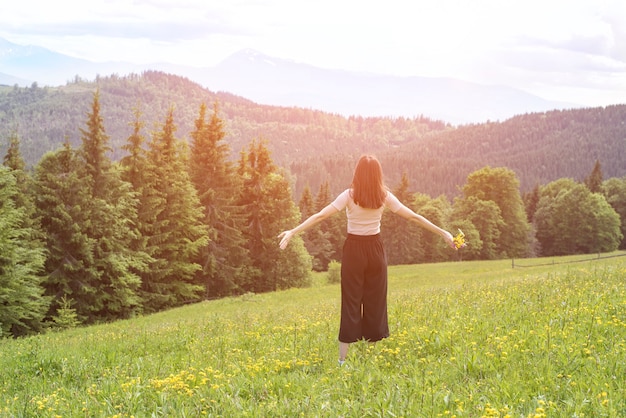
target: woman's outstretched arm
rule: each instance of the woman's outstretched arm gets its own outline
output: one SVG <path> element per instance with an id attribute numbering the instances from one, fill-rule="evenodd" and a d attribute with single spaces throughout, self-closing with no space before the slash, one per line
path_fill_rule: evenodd
<path id="1" fill-rule="evenodd" d="M 406 206 L 402 205 L 400 209 L 395 213 L 420 225 L 422 227 L 428 230 L 441 236 L 451 248 L 456 249 L 453 238 L 452 234 L 446 231 L 434 224 L 430 221 L 424 217 L 416 213 L 412 210 Z"/>
<path id="2" fill-rule="evenodd" d="M 312 215 L 299 225 L 291 230 L 284 231 L 278 235 L 278 238 L 282 238 L 279 245 L 281 249 L 285 249 L 293 236 L 300 232 L 304 231 L 313 226 L 317 224 L 330 216 L 338 212 L 338 211 L 331 203 L 324 208 L 316 214 Z"/>

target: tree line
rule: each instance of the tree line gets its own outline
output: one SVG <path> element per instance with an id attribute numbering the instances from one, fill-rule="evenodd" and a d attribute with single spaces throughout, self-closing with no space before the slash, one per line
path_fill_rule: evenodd
<path id="1" fill-rule="evenodd" d="M 455 234 L 460 230 L 465 234 L 468 245 L 455 252 L 448 251 L 447 246 L 437 237 L 387 211 L 383 212 L 381 232 L 386 247 L 389 265 L 466 260 L 479 260 L 596 253 L 626 249 L 626 177 L 603 180 L 601 165 L 598 160 L 591 172 L 581 183 L 566 177 L 535 188 L 531 191 L 521 194 L 519 180 L 514 171 L 505 167 L 484 167 L 473 172 L 468 176 L 460 194 L 451 201 L 444 195 L 434 198 L 422 193 L 412 192 L 408 176 L 404 174 L 399 183 L 389 189 L 407 206 Z M 341 260 L 342 231 L 345 231 L 346 216 L 339 216 L 314 227 L 303 234 L 306 248 L 313 257 L 313 269 L 324 271 L 332 260 Z M 328 182 L 323 182 L 314 198 L 308 185 L 304 189 L 299 205 L 303 218 L 317 211 L 332 200 Z"/>
<path id="2" fill-rule="evenodd" d="M 53 327 L 95 323 L 146 314 L 205 299 L 309 285 L 311 270 L 325 271 L 332 260 L 340 260 L 346 222 L 345 215 L 338 215 L 301 235 L 284 252 L 278 249 L 276 236 L 331 202 L 336 194 L 328 181 L 322 182 L 314 195 L 308 184 L 295 205 L 293 175 L 276 166 L 264 139 L 254 139 L 233 159 L 217 103 L 211 112 L 201 103 L 188 142 L 177 138 L 173 107 L 166 110 L 161 125 L 146 137 L 143 116 L 138 109 L 129 117 L 131 130 L 123 147 L 124 156 L 115 162 L 100 107 L 100 93 L 96 90 L 77 147 L 66 141 L 61 148 L 46 153 L 30 171 L 20 153 L 20 137 L 12 133 L 0 174 L 0 325 L 3 336 L 19 336 Z M 463 230 L 469 245 L 456 252 L 448 250 L 438 238 L 389 213 L 383 214 L 382 229 L 390 264 L 398 264 L 604 252 L 625 248 L 626 177 L 604 180 L 599 160 L 583 182 L 562 178 L 522 194 L 516 173 L 509 168 L 484 166 L 470 174 L 455 200 L 413 192 L 406 172 L 390 190 L 412 209 L 454 233 Z"/>

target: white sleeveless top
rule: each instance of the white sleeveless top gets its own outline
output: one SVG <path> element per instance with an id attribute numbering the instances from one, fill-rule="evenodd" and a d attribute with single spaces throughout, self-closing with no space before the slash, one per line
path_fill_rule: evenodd
<path id="1" fill-rule="evenodd" d="M 355 203 L 350 194 L 350 189 L 346 189 L 345 191 L 338 195 L 336 199 L 330 204 L 340 211 L 345 208 L 348 220 L 347 231 L 349 234 L 360 235 L 374 235 L 380 233 L 380 221 L 385 207 L 389 208 L 392 212 L 396 212 L 402 207 L 402 203 L 388 190 L 384 205 L 377 209 L 363 208 Z"/>

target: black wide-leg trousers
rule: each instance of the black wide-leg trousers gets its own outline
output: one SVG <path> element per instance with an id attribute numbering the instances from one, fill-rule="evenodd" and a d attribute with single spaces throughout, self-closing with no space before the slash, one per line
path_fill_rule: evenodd
<path id="1" fill-rule="evenodd" d="M 341 318 L 339 334 L 339 342 L 351 343 L 362 339 L 372 342 L 378 341 L 389 336 L 387 308 L 387 260 L 382 240 L 380 234 L 369 236 L 364 236 L 348 234 L 343 247 L 343 254 L 341 266 Z"/>

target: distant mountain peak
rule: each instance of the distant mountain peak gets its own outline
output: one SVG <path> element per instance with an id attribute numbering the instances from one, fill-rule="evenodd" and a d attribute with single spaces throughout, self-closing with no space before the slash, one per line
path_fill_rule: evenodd
<path id="1" fill-rule="evenodd" d="M 243 49 L 234 53 L 222 61 L 217 67 L 227 67 L 231 66 L 244 65 L 244 63 L 266 66 L 270 66 L 274 67 L 282 65 L 293 64 L 290 61 L 278 58 L 272 57 L 256 50 L 247 48 L 249 49 Z"/>
<path id="2" fill-rule="evenodd" d="M 170 68 L 169 72 L 186 77 L 214 91 L 224 91 L 261 104 L 314 109 L 346 116 L 364 116 L 415 117 L 420 115 L 454 124 L 476 123 L 488 120 L 503 120 L 519 114 L 575 107 L 545 100 L 526 92 L 503 86 L 488 86 L 445 78 L 421 77 L 399 77 L 381 74 L 322 68 L 308 64 L 270 56 L 252 48 L 238 50 L 213 68 L 198 68 L 166 64 L 154 64 L 141 66 L 120 62 L 96 63 L 58 53 L 38 46 L 20 46 L 0 38 L 0 83 L 26 85 L 18 80 L 34 80 L 40 85 L 62 85 L 78 76 L 85 79 L 94 78 L 98 75 L 116 74 L 121 75 L 149 70 L 160 70 Z"/>
<path id="3" fill-rule="evenodd" d="M 265 56 L 265 54 L 261 53 L 261 52 L 254 49 L 248 48 L 236 52 L 236 53 L 232 55 L 240 55 L 245 56 L 251 58 L 256 58 L 260 56 Z"/>
<path id="4" fill-rule="evenodd" d="M 14 47 L 12 46 L 16 46 L 16 45 L 3 38 L 0 37 L 0 49 Z"/>
<path id="5" fill-rule="evenodd" d="M 484 85 L 445 77 L 403 77 L 372 73 L 327 69 L 270 56 L 253 49 L 243 49 L 231 55 L 215 67 L 200 75 L 196 81 L 217 90 L 226 91 L 259 103 L 277 106 L 291 106 L 321 110 L 346 116 L 364 116 L 415 117 L 420 115 L 454 124 L 462 124 L 506 119 L 519 114 L 565 108 L 563 103 L 552 102 L 524 91 L 506 86 Z"/>
<path id="6" fill-rule="evenodd" d="M 6 58 L 14 55 L 19 46 L 12 43 L 6 40 L 7 39 L 0 38 L 0 63 L 3 59 L 7 59 Z"/>
<path id="7" fill-rule="evenodd" d="M 30 45 L 20 45 L 12 43 L 6 40 L 7 39 L 0 38 L 0 62 L 4 59 L 9 59 L 27 57 L 32 56 L 38 54 L 57 54 L 52 51 L 43 47 Z"/>

